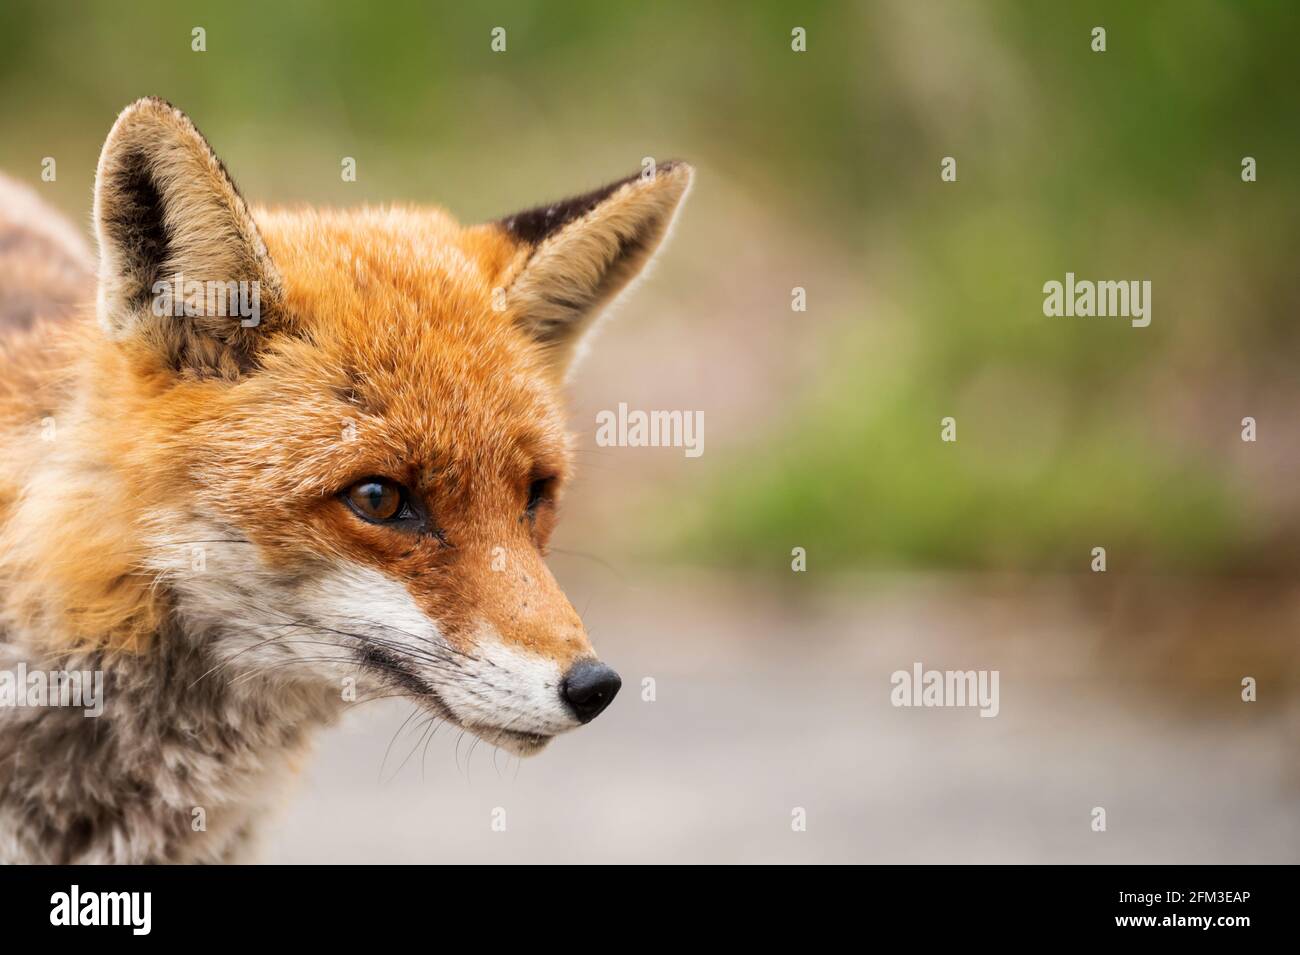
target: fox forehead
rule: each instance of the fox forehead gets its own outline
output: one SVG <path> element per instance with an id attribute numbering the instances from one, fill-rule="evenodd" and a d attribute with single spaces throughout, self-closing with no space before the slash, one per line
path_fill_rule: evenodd
<path id="1" fill-rule="evenodd" d="M 462 229 L 450 216 L 438 209 L 389 208 L 293 212 L 267 211 L 256 216 L 267 247 L 278 268 L 283 310 L 298 333 L 324 349 L 349 349 L 357 371 L 379 372 L 393 366 L 439 359 L 484 357 L 526 363 L 530 342 L 503 310 L 493 308 L 493 284 L 502 268 L 518 251 L 502 231 L 489 228 Z"/>
<path id="2" fill-rule="evenodd" d="M 451 217 L 437 209 L 386 208 L 351 211 L 256 211 L 267 248 L 279 270 L 283 296 L 281 308 L 294 333 L 280 337 L 264 360 L 264 371 L 231 392 L 231 399 L 255 406 L 249 426 L 293 431 L 281 437 L 293 448 L 299 478 L 334 484 L 368 471 L 427 481 L 428 475 L 411 469 L 439 470 L 442 482 L 463 485 L 538 472 L 560 477 L 567 466 L 568 435 L 564 429 L 559 390 L 536 343 L 494 301 L 494 281 L 519 250 L 504 232 L 488 227 L 461 228 Z"/>
<path id="3" fill-rule="evenodd" d="M 254 208 L 254 218 L 287 289 L 286 304 L 328 309 L 318 316 L 327 321 L 347 321 L 348 311 L 328 311 L 331 305 L 385 304 L 397 314 L 391 317 L 453 322 L 465 317 L 456 310 L 469 302 L 489 309 L 493 280 L 521 249 L 504 230 L 488 227 L 463 228 L 441 208 L 400 206 L 349 210 L 319 209 L 291 210 Z"/>

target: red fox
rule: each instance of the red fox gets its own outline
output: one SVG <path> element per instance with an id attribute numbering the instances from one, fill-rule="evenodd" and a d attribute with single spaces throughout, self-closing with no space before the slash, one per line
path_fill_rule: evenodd
<path id="1" fill-rule="evenodd" d="M 619 675 L 596 659 L 581 622 L 543 561 L 571 463 L 560 390 L 598 313 L 644 268 L 667 234 L 694 175 L 687 163 L 666 163 L 592 193 L 467 228 L 439 209 L 403 207 L 335 211 L 250 208 L 203 136 L 179 109 L 152 97 L 132 104 L 118 116 L 98 160 L 94 200 L 98 274 L 77 232 L 13 182 L 0 183 L 0 862 L 152 863 L 241 861 L 254 851 L 258 825 L 299 763 L 314 731 L 346 710 L 354 681 L 415 700 L 431 713 L 515 754 L 528 755 L 600 713 L 619 691 Z"/>

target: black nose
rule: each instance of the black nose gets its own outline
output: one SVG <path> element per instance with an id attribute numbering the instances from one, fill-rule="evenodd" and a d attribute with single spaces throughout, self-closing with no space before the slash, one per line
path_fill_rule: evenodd
<path id="1" fill-rule="evenodd" d="M 621 679 L 617 673 L 605 664 L 592 660 L 581 660 L 571 666 L 560 683 L 560 693 L 582 723 L 590 722 L 610 704 L 621 687 Z"/>

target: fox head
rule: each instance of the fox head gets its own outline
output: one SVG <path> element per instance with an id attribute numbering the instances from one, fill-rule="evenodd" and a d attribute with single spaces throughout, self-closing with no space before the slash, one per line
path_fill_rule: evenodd
<path id="1" fill-rule="evenodd" d="M 514 753 L 533 753 L 555 735 L 589 721 L 609 703 L 621 684 L 616 672 L 597 660 L 583 626 L 543 560 L 571 463 L 560 392 L 584 335 L 603 308 L 641 271 L 661 243 L 691 182 L 691 167 L 675 162 L 595 192 L 466 228 L 438 209 L 274 210 L 248 207 L 208 143 L 184 114 L 161 100 L 145 99 L 124 110 L 108 137 L 98 165 L 94 217 L 100 253 L 97 313 L 113 354 L 97 367 L 99 400 L 110 403 L 118 470 L 146 490 L 149 506 L 138 513 L 146 565 L 187 632 L 202 634 L 232 671 L 338 687 L 359 668 L 388 692 L 416 697 L 433 712 Z"/>

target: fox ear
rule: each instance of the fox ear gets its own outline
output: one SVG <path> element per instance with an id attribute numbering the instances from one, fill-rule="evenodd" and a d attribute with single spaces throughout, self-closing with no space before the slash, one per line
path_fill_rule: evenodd
<path id="1" fill-rule="evenodd" d="M 280 281 L 246 205 L 220 160 L 187 116 L 161 99 L 147 98 L 133 103 L 119 115 L 103 148 L 97 170 L 94 211 L 100 254 L 99 315 L 110 334 L 117 339 L 143 341 L 174 371 L 201 376 L 237 377 L 253 367 L 265 317 L 272 317 L 280 294 Z"/>
<path id="2" fill-rule="evenodd" d="M 693 178 L 692 166 L 681 162 L 671 162 L 582 196 L 519 213 L 497 222 L 520 247 L 505 280 L 506 302 L 525 331 L 546 349 L 552 366 L 561 378 L 572 362 L 577 344 L 602 310 L 647 264 L 667 233 Z"/>

